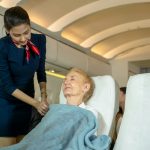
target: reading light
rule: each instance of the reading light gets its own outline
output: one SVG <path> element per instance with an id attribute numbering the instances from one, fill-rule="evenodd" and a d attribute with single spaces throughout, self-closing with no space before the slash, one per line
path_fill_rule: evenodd
<path id="1" fill-rule="evenodd" d="M 65 76 L 64 75 L 53 72 L 49 71 L 45 71 L 47 75 L 55 76 L 56 77 L 61 78 L 65 78 Z"/>

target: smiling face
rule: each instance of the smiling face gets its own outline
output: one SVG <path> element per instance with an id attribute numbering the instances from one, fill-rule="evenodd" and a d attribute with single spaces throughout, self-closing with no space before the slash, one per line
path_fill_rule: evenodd
<path id="1" fill-rule="evenodd" d="M 8 31 L 7 31 L 10 35 L 13 41 L 17 46 L 18 47 L 20 47 L 26 45 L 28 40 L 31 38 L 31 30 L 30 25 L 26 24 L 23 24 L 13 27 Z"/>
<path id="2" fill-rule="evenodd" d="M 66 97 L 68 104 L 74 105 L 78 105 L 82 103 L 83 99 L 83 98 L 85 94 L 89 89 L 90 88 L 90 84 L 88 83 L 86 83 L 85 77 L 79 73 L 74 71 L 70 71 L 72 72 L 69 72 L 64 80 L 62 87 L 65 98 Z"/>

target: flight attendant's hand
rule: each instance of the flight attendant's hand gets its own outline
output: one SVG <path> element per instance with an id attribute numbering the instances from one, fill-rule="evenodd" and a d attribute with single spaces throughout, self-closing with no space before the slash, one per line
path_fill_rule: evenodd
<path id="1" fill-rule="evenodd" d="M 46 114 L 49 109 L 49 105 L 47 101 L 42 101 L 44 100 L 40 101 L 42 102 L 38 101 L 37 102 L 36 108 L 39 113 L 43 116 Z"/>

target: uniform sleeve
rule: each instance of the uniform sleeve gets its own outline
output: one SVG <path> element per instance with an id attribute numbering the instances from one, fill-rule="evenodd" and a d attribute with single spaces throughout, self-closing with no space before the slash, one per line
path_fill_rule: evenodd
<path id="1" fill-rule="evenodd" d="M 5 43 L 0 40 L 0 84 L 2 88 L 3 86 L 3 89 L 6 93 L 11 95 L 16 88 L 13 82 L 11 75 L 11 73 L 9 69 L 8 57 L 7 50 L 7 45 L 3 44 Z"/>
<path id="2" fill-rule="evenodd" d="M 46 82 L 46 78 L 45 67 L 46 51 L 46 39 L 45 35 L 42 35 L 42 33 L 39 37 L 39 41 L 38 39 L 40 50 L 40 60 L 39 67 L 37 71 L 37 76 L 38 82 Z"/>

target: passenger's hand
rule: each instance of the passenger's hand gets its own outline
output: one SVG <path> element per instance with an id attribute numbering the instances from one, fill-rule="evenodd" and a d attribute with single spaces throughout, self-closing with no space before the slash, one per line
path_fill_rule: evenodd
<path id="1" fill-rule="evenodd" d="M 39 102 L 38 100 L 36 107 L 37 111 L 43 116 L 46 114 L 49 109 L 49 105 L 47 101 L 43 101 Z"/>

